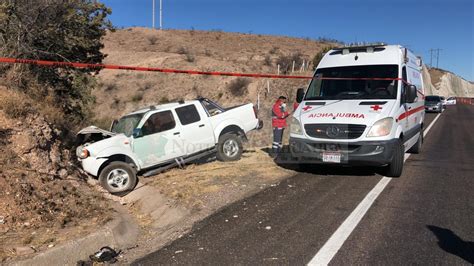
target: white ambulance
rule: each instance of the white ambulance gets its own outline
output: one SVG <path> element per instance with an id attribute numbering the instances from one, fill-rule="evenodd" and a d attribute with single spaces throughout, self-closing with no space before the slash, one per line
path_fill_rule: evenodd
<path id="1" fill-rule="evenodd" d="M 402 45 L 381 45 L 346 47 L 330 50 L 322 59 L 307 90 L 299 89 L 297 93 L 298 107 L 291 118 L 290 141 L 290 149 L 292 156 L 299 163 L 312 163 L 385 166 L 384 175 L 397 178 L 402 174 L 405 152 L 419 153 L 423 142 L 424 112 L 424 92 L 421 68 L 422 60 Z"/>

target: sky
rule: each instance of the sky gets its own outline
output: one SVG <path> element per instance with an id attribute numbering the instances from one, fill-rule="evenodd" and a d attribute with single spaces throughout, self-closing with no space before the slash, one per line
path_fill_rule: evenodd
<path id="1" fill-rule="evenodd" d="M 336 39 L 347 43 L 356 42 L 372 42 L 381 41 L 386 43 L 403 45 L 422 57 L 425 63 L 430 64 L 430 49 L 440 49 L 438 65 L 439 67 L 453 72 L 470 81 L 474 81 L 474 0 L 335 0 L 232 0 L 163 0 L 163 28 L 171 29 L 221 30 L 231 32 L 293 36 L 293 37 L 314 38 L 322 37 Z M 111 21 L 117 27 L 143 26 L 152 27 L 152 0 L 101 0 L 112 9 Z M 156 27 L 159 25 L 158 5 L 160 0 L 156 0 Z M 436 67 L 436 57 L 434 52 L 432 64 Z"/>

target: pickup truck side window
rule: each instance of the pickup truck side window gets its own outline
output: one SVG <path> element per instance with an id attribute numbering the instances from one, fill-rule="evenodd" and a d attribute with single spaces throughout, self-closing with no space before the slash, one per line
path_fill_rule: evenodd
<path id="1" fill-rule="evenodd" d="M 219 106 L 215 103 L 206 99 L 201 102 L 204 107 L 209 115 L 210 116 L 214 116 L 214 115 L 222 113 L 224 110 Z"/>
<path id="2" fill-rule="evenodd" d="M 175 110 L 182 125 L 186 125 L 194 123 L 200 121 L 200 116 L 194 104 L 191 105 L 189 105 L 177 108 Z"/>
<path id="3" fill-rule="evenodd" d="M 159 112 L 151 115 L 147 120 L 142 127 L 142 132 L 144 136 L 153 134 L 173 129 L 176 125 L 173 115 L 171 111 L 162 111 L 164 112 Z"/>

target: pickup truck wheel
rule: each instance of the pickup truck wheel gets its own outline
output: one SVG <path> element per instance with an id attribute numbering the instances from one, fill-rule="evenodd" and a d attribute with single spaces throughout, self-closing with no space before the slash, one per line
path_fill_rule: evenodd
<path id="1" fill-rule="evenodd" d="M 119 196 L 124 196 L 133 190 L 137 182 L 136 174 L 133 168 L 129 164 L 122 162 L 117 161 L 111 163 L 104 168 L 100 174 L 99 179 L 101 185 L 108 191 L 112 194 Z"/>
<path id="2" fill-rule="evenodd" d="M 394 152 L 392 160 L 390 164 L 386 166 L 385 171 L 385 176 L 390 177 L 400 177 L 402 173 L 403 169 L 404 159 L 404 147 L 401 141 L 402 140 L 397 140 L 397 142 L 394 147 Z"/>
<path id="3" fill-rule="evenodd" d="M 234 134 L 226 134 L 222 136 L 219 139 L 216 156 L 218 160 L 223 161 L 235 161 L 240 159 L 243 151 L 243 148 L 241 139 L 238 135 Z"/>

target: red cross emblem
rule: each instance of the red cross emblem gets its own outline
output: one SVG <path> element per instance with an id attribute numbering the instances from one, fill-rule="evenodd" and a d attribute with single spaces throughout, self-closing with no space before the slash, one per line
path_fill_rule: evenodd
<path id="1" fill-rule="evenodd" d="M 381 110 L 383 108 L 379 105 L 373 105 L 369 107 L 375 111 Z"/>
<path id="2" fill-rule="evenodd" d="M 307 105 L 301 109 L 303 109 L 303 111 L 306 111 L 312 108 L 312 106 L 310 106 Z"/>

